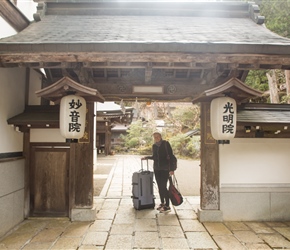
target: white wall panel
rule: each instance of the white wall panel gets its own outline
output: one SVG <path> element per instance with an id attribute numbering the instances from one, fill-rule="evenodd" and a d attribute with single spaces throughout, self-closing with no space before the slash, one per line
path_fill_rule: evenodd
<path id="1" fill-rule="evenodd" d="M 14 127 L 8 125 L 7 120 L 12 117 L 19 114 L 24 111 L 25 99 L 25 69 L 15 68 L 10 68 L 8 69 L 4 68 L 0 68 L 0 76 L 1 74 L 0 83 L 1 88 L 0 95 L 0 128 L 1 134 L 0 153 L 15 152 L 22 151 L 23 147 L 23 134 L 15 131 Z"/>
<path id="2" fill-rule="evenodd" d="M 30 140 L 32 142 L 65 142 L 65 138 L 60 134 L 60 130 L 58 129 L 31 129 Z"/>
<path id="3" fill-rule="evenodd" d="M 255 183 L 259 184 L 264 183 L 290 183 L 290 139 L 277 139 L 255 138 L 253 139 L 237 139 L 231 140 L 229 145 L 220 145 L 220 182 L 221 186 L 231 184 L 246 184 Z"/>

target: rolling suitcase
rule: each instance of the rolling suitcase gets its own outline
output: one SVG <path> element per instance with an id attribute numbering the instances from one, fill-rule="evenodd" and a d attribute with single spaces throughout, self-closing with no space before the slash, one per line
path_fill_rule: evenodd
<path id="1" fill-rule="evenodd" d="M 143 162 L 141 159 L 141 170 L 137 172 L 134 172 L 132 178 L 132 193 L 133 205 L 136 210 L 139 210 L 149 208 L 154 208 L 155 206 L 155 199 L 153 189 L 153 172 L 149 171 L 148 160 L 147 161 L 147 170 L 143 170 Z"/>

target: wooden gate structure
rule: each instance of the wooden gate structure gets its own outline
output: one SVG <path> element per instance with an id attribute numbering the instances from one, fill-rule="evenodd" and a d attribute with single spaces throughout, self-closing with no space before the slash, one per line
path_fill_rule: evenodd
<path id="1" fill-rule="evenodd" d="M 19 15 L 12 20 L 9 14 L 12 10 L 10 1 L 1 2 L 2 7 L 6 12 L 6 19 L 22 30 L 18 34 L 0 40 L 0 68 L 23 67 L 46 71 L 43 80 L 43 89 L 65 77 L 69 77 L 84 86 L 97 90 L 106 101 L 133 100 L 137 97 L 141 101 L 169 101 L 190 102 L 194 100 L 201 102 L 202 122 L 202 130 L 206 129 L 209 99 L 197 99 L 206 91 L 222 85 L 230 79 L 237 79 L 242 82 L 246 79 L 249 70 L 262 69 L 290 69 L 290 40 L 272 33 L 263 26 L 264 18 L 259 12 L 259 7 L 251 2 L 157 2 L 136 2 L 69 0 L 34 0 L 38 5 L 34 18 L 35 22 L 28 23 Z M 201 146 L 202 152 L 201 164 L 202 170 L 201 197 L 201 210 L 205 211 L 210 219 L 220 209 L 219 192 L 219 179 L 218 148 L 217 143 L 207 144 L 207 136 L 202 136 Z M 78 145 L 68 145 L 78 157 L 78 164 L 74 164 L 75 174 L 69 185 L 74 185 L 73 190 L 83 189 L 81 193 L 69 191 L 70 208 L 90 208 L 92 204 L 92 182 L 90 166 L 92 160 L 80 161 L 82 152 L 86 152 L 86 157 L 92 159 L 93 155 L 91 143 Z M 24 124 L 15 124 L 22 127 L 25 138 L 29 138 L 29 128 Z M 255 92 L 240 90 L 247 95 L 240 102 L 245 102 L 247 98 L 255 96 Z M 29 150 L 29 139 L 26 139 L 25 150 Z M 93 117 L 93 109 L 89 109 L 89 116 Z M 49 103 L 43 99 L 42 106 Z M 89 123 L 90 130 L 94 124 Z"/>

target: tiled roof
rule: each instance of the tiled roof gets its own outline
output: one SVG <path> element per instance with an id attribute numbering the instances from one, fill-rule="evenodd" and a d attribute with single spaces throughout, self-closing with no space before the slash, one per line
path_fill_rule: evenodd
<path id="1" fill-rule="evenodd" d="M 290 123 L 290 110 L 286 111 L 264 111 L 258 110 L 252 111 L 248 110 L 238 111 L 238 117 L 237 115 L 238 122 L 249 123 Z"/>
<path id="2" fill-rule="evenodd" d="M 245 43 L 258 44 L 278 44 L 289 43 L 289 39 L 283 38 L 273 33 L 249 19 L 241 18 L 231 18 L 187 17 L 174 16 L 176 17 L 164 16 L 64 16 L 45 16 L 42 21 L 32 24 L 22 32 L 17 35 L 2 40 L 1 42 L 16 42 L 37 44 L 40 43 L 86 43 L 116 42 L 120 43 L 127 42 L 145 43 L 156 42 L 170 43 L 174 42 L 183 43 L 220 43 L 241 44 Z"/>
<path id="3" fill-rule="evenodd" d="M 244 107 L 239 110 L 238 109 L 237 117 L 237 121 L 240 123 L 264 123 L 289 124 L 290 122 L 290 109 L 289 105 L 269 104 L 246 104 Z"/>
<path id="4" fill-rule="evenodd" d="M 17 50 L 26 51 L 57 51 L 72 51 L 76 52 L 103 51 L 114 51 L 175 52 L 196 52 L 231 53 L 235 52 L 240 53 L 272 53 L 283 54 L 287 50 L 289 54 L 290 39 L 281 37 L 271 32 L 261 25 L 257 24 L 250 18 L 235 17 L 231 16 L 227 17 L 222 17 L 170 15 L 106 15 L 52 15 L 44 15 L 40 21 L 32 23 L 29 27 L 16 35 L 6 38 L 0 40 L 0 50 L 5 51 Z"/>

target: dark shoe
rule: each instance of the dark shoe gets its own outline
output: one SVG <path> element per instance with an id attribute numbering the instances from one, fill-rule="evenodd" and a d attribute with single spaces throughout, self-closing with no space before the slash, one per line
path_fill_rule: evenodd
<path id="1" fill-rule="evenodd" d="M 161 211 L 159 210 L 161 209 L 166 205 L 162 203 L 157 207 L 157 210 Z"/>
<path id="2" fill-rule="evenodd" d="M 172 209 L 168 206 L 163 206 L 159 211 L 162 213 L 170 212 L 171 210 Z"/>

